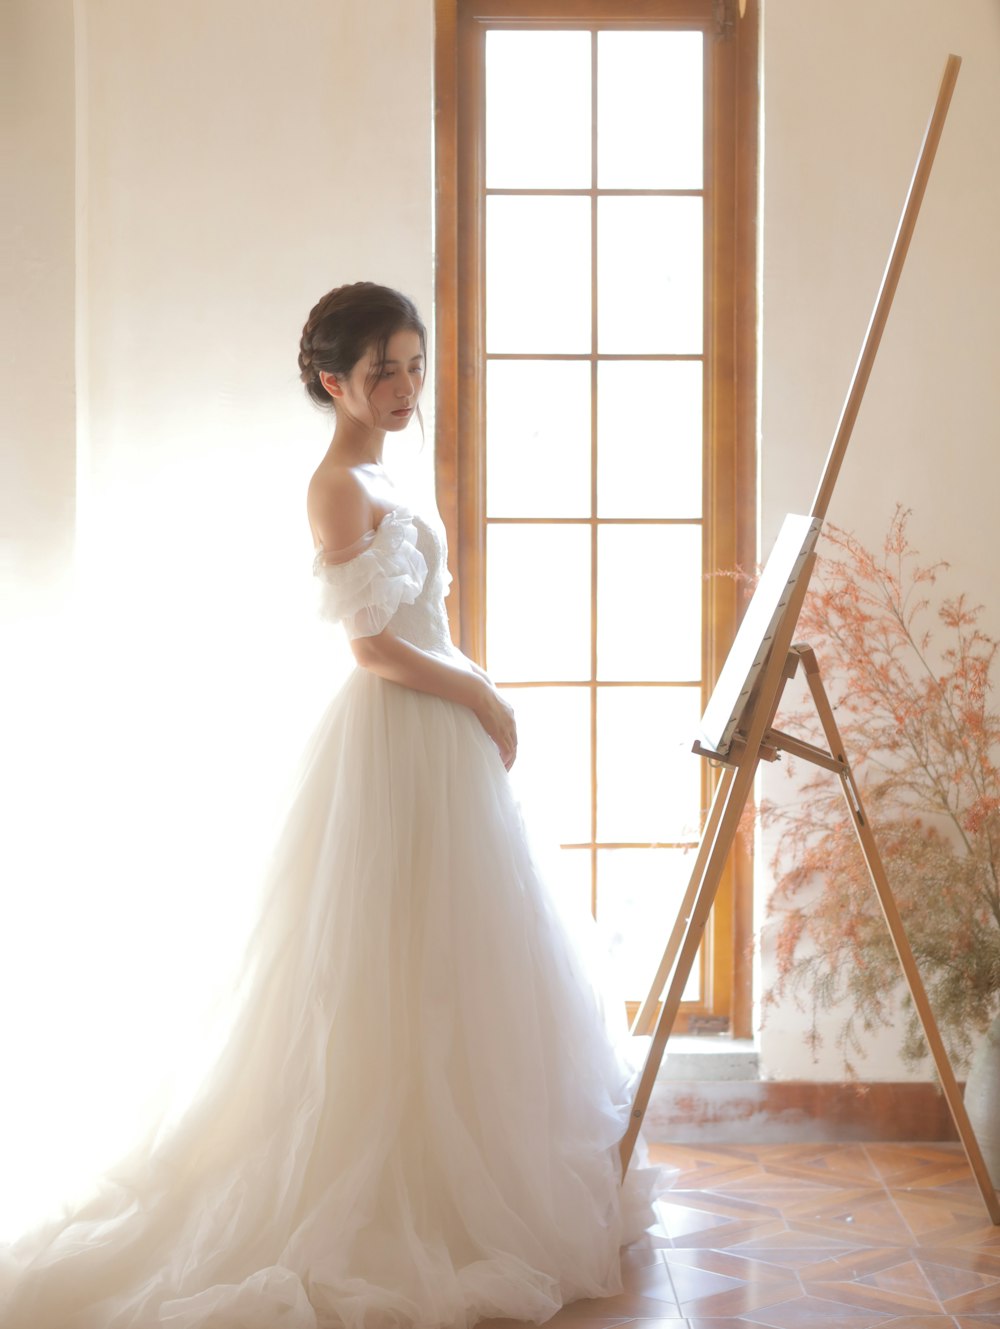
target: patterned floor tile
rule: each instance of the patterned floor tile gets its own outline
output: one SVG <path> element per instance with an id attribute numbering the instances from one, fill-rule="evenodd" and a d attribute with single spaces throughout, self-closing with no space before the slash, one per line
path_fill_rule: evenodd
<path id="1" fill-rule="evenodd" d="M 961 1247 L 944 1245 L 939 1247 L 922 1245 L 916 1253 L 919 1260 L 923 1266 L 943 1266 L 950 1269 L 964 1269 L 991 1276 L 1000 1281 L 1000 1251 L 977 1248 L 966 1249 Z"/>
<path id="2" fill-rule="evenodd" d="M 948 1315 L 937 1314 L 924 1316 L 905 1316 L 882 1322 L 880 1329 L 955 1329 L 955 1319 Z"/>
<path id="3" fill-rule="evenodd" d="M 688 1305 L 697 1302 L 715 1301 L 722 1294 L 740 1290 L 746 1285 L 741 1279 L 720 1274 L 694 1266 L 675 1265 L 672 1270 L 673 1284 L 677 1298 L 685 1312 Z"/>
<path id="4" fill-rule="evenodd" d="M 942 1312 L 942 1305 L 925 1284 L 912 1293 L 899 1289 L 889 1290 L 865 1281 L 830 1282 L 803 1280 L 803 1286 L 806 1293 L 812 1296 L 845 1305 L 880 1312 L 886 1315 L 919 1314 L 933 1314 Z"/>
<path id="5" fill-rule="evenodd" d="M 865 1149 L 875 1171 L 884 1184 L 892 1188 L 920 1188 L 973 1184 L 961 1144 L 922 1144 L 902 1145 L 885 1143 L 865 1145 Z"/>
<path id="6" fill-rule="evenodd" d="M 770 1251 L 784 1248 L 793 1249 L 827 1251 L 831 1253 L 846 1252 L 857 1248 L 838 1239 L 815 1233 L 800 1233 L 787 1230 L 780 1233 L 773 1239 L 763 1243 Z M 748 1241 L 739 1248 L 749 1253 L 762 1246 L 758 1241 Z"/>
<path id="7" fill-rule="evenodd" d="M 842 1145 L 834 1149 L 827 1145 L 812 1144 L 787 1147 L 776 1146 L 774 1155 L 768 1158 L 767 1165 L 769 1171 L 783 1175 L 794 1176 L 823 1185 L 881 1185 L 881 1178 L 868 1156 L 866 1147 L 861 1145 Z"/>
<path id="8" fill-rule="evenodd" d="M 753 1147 L 741 1148 L 737 1146 L 653 1146 L 649 1147 L 651 1160 L 658 1163 L 665 1162 L 677 1171 L 679 1185 L 688 1185 L 712 1177 L 719 1177 L 743 1170 L 759 1170 L 757 1150 Z"/>
<path id="9" fill-rule="evenodd" d="M 614 1298 L 573 1303 L 546 1324 L 558 1329 L 828 1329 L 1000 1329 L 1000 1228 L 991 1225 L 959 1145 L 797 1145 L 752 1147 L 650 1146 L 651 1160 L 671 1168 L 672 1189 L 658 1206 L 661 1221 L 622 1254 L 624 1293 Z M 496 1321 L 496 1329 L 517 1329 L 517 1321 Z"/>
<path id="10" fill-rule="evenodd" d="M 804 1179 L 770 1178 L 742 1179 L 722 1189 L 713 1189 L 708 1195 L 717 1202 L 719 1211 L 723 1212 L 723 1205 L 734 1218 L 742 1212 L 745 1217 L 758 1216 L 788 1216 L 794 1214 L 810 1216 L 824 1213 L 830 1205 L 842 1199 L 845 1188 L 838 1186 L 817 1187 Z M 873 1187 L 853 1192 L 859 1195 L 884 1198 L 881 1188 Z"/>
<path id="11" fill-rule="evenodd" d="M 707 1234 L 713 1229 L 726 1226 L 727 1218 L 693 1204 L 689 1205 L 661 1201 L 657 1207 L 662 1222 L 651 1231 L 656 1232 L 660 1230 L 671 1239 L 692 1234 Z"/>
<path id="12" fill-rule="evenodd" d="M 973 1268 L 939 1263 L 921 1257 L 920 1264 L 924 1275 L 932 1287 L 936 1296 L 943 1302 L 959 1296 L 1000 1284 L 1000 1276 Z"/>
<path id="13" fill-rule="evenodd" d="M 753 1311 L 801 1299 L 801 1288 L 797 1281 L 782 1283 L 749 1283 L 720 1288 L 685 1298 L 681 1289 L 678 1293 L 682 1312 L 690 1318 L 739 1317 L 749 1319 Z"/>
<path id="14" fill-rule="evenodd" d="M 964 1314 L 969 1315 L 993 1315 L 998 1325 L 1000 1325 L 1000 1284 L 994 1283 L 987 1287 L 968 1292 L 958 1296 L 949 1298 L 943 1302 L 943 1309 L 954 1315 Z"/>
<path id="15" fill-rule="evenodd" d="M 935 1239 L 942 1244 L 952 1244 L 967 1249 L 980 1249 L 1000 1252 L 1000 1227 L 992 1225 L 985 1215 L 979 1222 L 972 1223 L 958 1231 L 942 1232 Z"/>
<path id="16" fill-rule="evenodd" d="M 803 1276 L 815 1281 L 858 1281 L 876 1279 L 900 1264 L 908 1261 L 912 1253 L 911 1249 L 901 1246 L 874 1246 L 867 1248 L 856 1248 L 845 1253 L 836 1253 L 825 1260 L 812 1265 Z"/>
<path id="17" fill-rule="evenodd" d="M 952 1191 L 923 1190 L 915 1191 L 902 1191 L 891 1189 L 889 1193 L 897 1209 L 918 1242 L 924 1244 L 935 1241 L 937 1234 L 945 1234 L 950 1241 L 965 1231 L 976 1231 L 989 1220 L 978 1192 L 974 1197 L 961 1196 Z"/>
<path id="18" fill-rule="evenodd" d="M 875 1272 L 856 1277 L 856 1281 L 862 1285 L 871 1286 L 890 1293 L 900 1293 L 910 1296 L 916 1296 L 932 1304 L 931 1309 L 936 1310 L 939 1297 L 939 1291 L 932 1286 L 920 1264 L 913 1260 L 909 1260 L 890 1265 Z"/>
<path id="19" fill-rule="evenodd" d="M 711 1243 L 715 1248 L 723 1249 L 754 1239 L 764 1241 L 781 1233 L 784 1228 L 784 1222 L 779 1214 L 771 1218 L 730 1222 L 712 1230 Z M 673 1248 L 700 1247 L 706 1244 L 703 1240 L 694 1235 L 685 1235 L 673 1238 Z"/>
<path id="20" fill-rule="evenodd" d="M 682 1319 L 680 1311 L 663 1300 L 642 1297 L 627 1291 L 616 1296 L 603 1299 L 583 1299 L 569 1304 L 545 1323 L 555 1329 L 563 1329 L 572 1321 L 586 1321 L 588 1329 L 596 1329 L 600 1326 L 612 1326 L 639 1318 L 648 1319 Z M 523 1322 L 507 1319 L 501 1322 L 503 1329 L 514 1329 Z"/>
<path id="21" fill-rule="evenodd" d="M 663 1313 L 673 1315 L 680 1314 L 670 1269 L 662 1259 L 655 1263 L 635 1272 L 629 1280 L 629 1290 L 645 1298 L 665 1303 L 666 1308 Z"/>
<path id="22" fill-rule="evenodd" d="M 729 1250 L 682 1249 L 677 1248 L 663 1253 L 663 1258 L 668 1267 L 675 1272 L 685 1267 L 696 1268 L 746 1282 L 787 1282 L 795 1276 L 794 1270 Z"/>
<path id="23" fill-rule="evenodd" d="M 748 1329 L 749 1321 L 741 1317 L 714 1317 L 710 1318 L 695 1317 L 688 1318 L 685 1322 L 689 1329 Z"/>
<path id="24" fill-rule="evenodd" d="M 881 1191 L 844 1190 L 835 1196 L 823 1207 L 790 1205 L 785 1218 L 792 1230 L 818 1232 L 860 1245 L 883 1246 L 887 1245 L 908 1246 L 914 1243 L 914 1235 L 890 1197 Z"/>
<path id="25" fill-rule="evenodd" d="M 771 1329 L 866 1329 L 870 1326 L 883 1325 L 894 1317 L 865 1308 L 848 1306 L 839 1302 L 810 1296 L 804 1296 L 743 1316 L 751 1324 L 767 1326 Z"/>
<path id="26" fill-rule="evenodd" d="M 851 1253 L 851 1248 L 828 1245 L 773 1247 L 765 1240 L 762 1245 L 752 1244 L 730 1248 L 730 1253 L 745 1255 L 762 1264 L 774 1266 L 778 1269 L 796 1273 L 801 1279 L 807 1276 L 816 1278 L 836 1276 L 836 1257 L 848 1257 Z M 803 1234 L 786 1234 L 795 1240 Z"/>
<path id="27" fill-rule="evenodd" d="M 544 1323 L 552 1329 L 623 1329 L 636 1323 L 635 1317 L 626 1316 L 617 1318 L 598 1311 L 589 1311 L 577 1312 L 572 1305 L 563 1309 Z M 510 1329 L 523 1323 L 507 1319 L 478 1322 L 475 1329 Z M 673 1329 L 685 1329 L 686 1321 L 678 1316 L 672 1315 L 667 1322 L 671 1324 Z M 661 1316 L 659 1320 L 644 1319 L 645 1324 L 658 1323 L 665 1318 Z"/>
<path id="28" fill-rule="evenodd" d="M 644 1329 L 685 1329 L 689 1322 L 684 1318 L 655 1319 L 651 1318 L 637 1318 L 626 1322 L 620 1327 L 623 1329 Z M 593 1329 L 592 1323 L 588 1329 Z M 554 1321 L 547 1321 L 548 1325 Z"/>

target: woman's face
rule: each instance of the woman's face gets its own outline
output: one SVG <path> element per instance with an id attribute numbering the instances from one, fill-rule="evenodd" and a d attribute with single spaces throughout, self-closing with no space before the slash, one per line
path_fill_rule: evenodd
<path id="1" fill-rule="evenodd" d="M 376 367 L 374 350 L 369 350 L 353 368 L 345 380 L 339 380 L 341 394 L 336 397 L 338 410 L 345 409 L 357 420 L 374 428 L 389 432 L 402 430 L 408 424 L 416 407 L 423 385 L 425 365 L 419 334 L 410 328 L 394 333 L 386 342 L 385 355 L 369 393 L 368 388 L 370 375 Z"/>

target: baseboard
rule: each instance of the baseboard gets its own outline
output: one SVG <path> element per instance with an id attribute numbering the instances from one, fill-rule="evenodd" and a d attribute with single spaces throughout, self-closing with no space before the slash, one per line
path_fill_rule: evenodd
<path id="1" fill-rule="evenodd" d="M 775 1081 L 659 1081 L 654 1090 L 644 1121 L 643 1133 L 649 1142 L 701 1144 L 720 1143 L 766 1144 L 771 1143 L 873 1141 L 952 1141 L 958 1138 L 944 1097 L 936 1082 L 854 1083 Z"/>

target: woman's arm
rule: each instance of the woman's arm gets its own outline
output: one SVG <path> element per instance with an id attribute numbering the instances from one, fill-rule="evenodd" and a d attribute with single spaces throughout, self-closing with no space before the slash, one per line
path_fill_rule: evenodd
<path id="1" fill-rule="evenodd" d="M 351 646 L 358 664 L 387 680 L 467 706 L 474 714 L 497 747 L 505 766 L 509 770 L 516 756 L 517 737 L 513 709 L 499 694 L 484 673 L 470 662 L 455 664 L 424 651 L 385 629 L 373 636 L 352 638 Z"/>
<path id="2" fill-rule="evenodd" d="M 510 769 L 516 754 L 516 728 L 512 708 L 497 692 L 483 670 L 459 654 L 460 663 L 452 664 L 405 641 L 386 629 L 375 635 L 352 638 L 351 646 L 358 664 L 385 679 L 468 706 L 497 747 L 506 768 Z M 363 485 L 349 469 L 337 468 L 311 482 L 307 502 L 310 524 L 325 550 L 347 549 L 374 525 L 373 503 Z"/>
<path id="3" fill-rule="evenodd" d="M 463 652 L 456 646 L 453 645 L 453 653 L 470 669 L 487 683 L 490 687 L 495 689 L 494 681 L 490 674 L 474 660 Z"/>
<path id="4" fill-rule="evenodd" d="M 474 672 L 493 687 L 493 681 L 489 674 L 479 665 L 469 657 L 460 652 L 458 652 Z"/>

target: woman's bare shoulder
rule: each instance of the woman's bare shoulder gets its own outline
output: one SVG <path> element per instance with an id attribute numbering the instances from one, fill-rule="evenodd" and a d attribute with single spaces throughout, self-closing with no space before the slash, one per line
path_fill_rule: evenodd
<path id="1" fill-rule="evenodd" d="M 316 545 L 327 550 L 344 549 L 356 542 L 373 527 L 375 509 L 369 492 L 362 480 L 350 467 L 325 461 L 316 470 L 310 480 L 307 492 L 307 515 Z"/>

